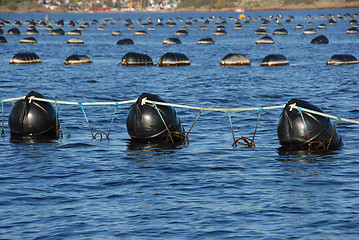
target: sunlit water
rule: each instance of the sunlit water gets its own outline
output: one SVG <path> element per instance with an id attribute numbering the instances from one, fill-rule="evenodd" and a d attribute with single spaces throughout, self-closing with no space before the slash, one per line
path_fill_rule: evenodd
<path id="1" fill-rule="evenodd" d="M 341 149 L 325 154 L 297 154 L 280 152 L 276 129 L 281 109 L 262 111 L 255 139 L 255 149 L 240 145 L 233 149 L 231 128 L 227 112 L 203 111 L 189 135 L 190 145 L 169 146 L 149 146 L 130 143 L 126 128 L 126 115 L 129 104 L 119 106 L 110 133 L 110 140 L 93 140 L 80 106 L 74 105 L 59 105 L 60 124 L 71 133 L 71 137 L 45 143 L 15 143 L 11 141 L 7 121 L 12 103 L 4 103 L 4 122 L 5 138 L 1 138 L 0 167 L 0 239 L 7 239 L 227 239 L 356 239 L 359 234 L 359 180 L 358 176 L 359 164 L 359 126 L 342 122 L 337 126 L 345 144 Z M 357 8 L 307 11 L 248 12 L 252 18 L 283 15 L 282 26 L 274 26 L 274 21 L 270 21 L 267 31 L 277 43 L 269 45 L 256 45 L 255 41 L 263 36 L 253 35 L 262 22 L 257 20 L 244 25 L 242 30 L 233 30 L 235 12 L 207 13 L 120 13 L 98 14 L 48 14 L 55 21 L 65 19 L 65 32 L 76 29 L 66 26 L 69 20 L 98 20 L 99 24 L 88 27 L 80 38 L 86 42 L 82 45 L 69 45 L 66 40 L 79 36 L 53 36 L 43 27 L 37 27 L 40 35 L 33 36 L 39 41 L 35 44 L 18 43 L 25 35 L 27 25 L 20 26 L 21 35 L 13 36 L 5 34 L 13 25 L 5 25 L 3 35 L 9 42 L 0 45 L 1 99 L 23 96 L 33 90 L 51 99 L 79 102 L 98 102 L 136 99 L 143 92 L 157 94 L 168 102 L 195 106 L 218 107 L 259 107 L 285 104 L 294 97 L 306 100 L 322 108 L 326 113 L 352 119 L 358 119 L 358 65 L 327 66 L 326 62 L 333 54 L 351 54 L 358 58 L 359 34 L 345 34 L 351 26 L 347 17 L 339 21 L 337 14 L 358 14 Z M 191 61 L 191 66 L 168 68 L 153 66 L 125 67 L 118 64 L 127 52 L 147 53 L 156 63 L 165 52 L 183 52 Z M 108 131 L 115 106 L 84 106 L 92 131 Z M 258 116 L 258 111 L 230 113 L 235 137 L 252 137 Z M 136 36 L 124 26 L 124 19 L 132 19 L 136 30 L 147 30 L 135 20 L 150 17 L 156 22 L 161 17 L 164 23 L 171 18 L 177 23 L 177 27 L 159 27 L 144 36 Z M 251 61 L 251 67 L 220 67 L 220 60 L 229 53 L 244 53 Z M 43 60 L 40 65 L 10 65 L 9 61 L 17 52 L 34 52 Z M 262 68 L 259 63 L 267 54 L 282 54 L 288 58 L 290 65 L 285 67 Z M 187 132 L 198 115 L 198 111 L 180 108 L 175 108 Z M 66 66 L 63 61 L 72 54 L 86 54 L 94 61 L 91 65 Z M 43 19 L 47 14 L 1 14 L 0 18 L 18 20 Z M 218 17 L 226 19 L 227 36 L 213 36 Z M 304 29 L 294 29 L 298 23 L 307 28 L 314 28 L 323 23 L 327 25 L 327 29 L 317 29 L 317 35 L 303 35 Z M 187 36 L 174 36 L 175 32 L 186 25 L 176 18 L 194 22 Z M 217 20 L 210 23 L 208 31 L 198 31 L 203 22 L 192 21 L 213 16 Z M 313 38 L 322 34 L 328 37 L 330 44 L 321 45 L 309 43 Z M 96 30 L 105 18 L 121 19 L 121 23 L 107 24 L 103 31 Z M 169 37 L 179 37 L 182 45 L 163 45 L 162 41 Z M 208 36 L 215 40 L 215 45 L 197 45 L 197 41 Z M 116 45 L 117 40 L 130 37 L 136 44 L 124 46 Z M 272 35 L 273 30 L 285 27 L 290 34 L 284 36 Z M 336 25 L 329 25 L 326 17 L 330 13 L 335 15 Z M 112 36 L 111 31 L 121 31 L 123 36 Z M 294 15 L 294 19 L 290 24 L 284 21 Z"/>

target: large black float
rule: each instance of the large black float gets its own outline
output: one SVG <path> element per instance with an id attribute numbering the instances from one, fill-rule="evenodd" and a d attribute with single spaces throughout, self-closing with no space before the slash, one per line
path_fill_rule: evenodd
<path id="1" fill-rule="evenodd" d="M 143 93 L 130 108 L 127 115 L 127 131 L 131 138 L 135 141 L 147 143 L 148 142 L 183 142 L 185 132 L 178 117 L 174 108 L 169 106 L 147 104 L 143 100 L 145 99 L 158 102 L 166 102 L 158 96 L 146 93 Z"/>
<path id="2" fill-rule="evenodd" d="M 277 128 L 277 132 L 280 144 L 287 149 L 301 150 L 306 149 L 312 150 L 319 149 L 327 149 L 331 150 L 336 149 L 342 145 L 342 139 L 340 135 L 336 130 L 329 118 L 315 114 L 310 113 L 306 111 L 293 108 L 293 106 L 305 108 L 318 112 L 324 112 L 319 108 L 309 103 L 298 99 L 291 99 L 286 105 L 280 117 Z"/>
<path id="3" fill-rule="evenodd" d="M 58 126 L 59 128 L 58 119 L 54 107 L 49 102 L 38 101 L 31 99 L 31 97 L 44 98 L 44 96 L 36 92 L 32 91 L 25 97 L 25 99 L 17 101 L 13 106 L 10 113 L 8 122 L 10 130 L 10 134 L 12 139 L 54 139 L 58 138 Z"/>

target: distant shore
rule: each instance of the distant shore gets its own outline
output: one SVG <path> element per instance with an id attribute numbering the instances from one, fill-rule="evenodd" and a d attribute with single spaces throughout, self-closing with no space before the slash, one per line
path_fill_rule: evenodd
<path id="1" fill-rule="evenodd" d="M 278 5 L 258 7 L 254 7 L 249 9 L 243 9 L 246 11 L 258 11 L 281 10 L 298 10 L 321 9 L 331 9 L 354 8 L 359 8 L 359 2 L 346 2 L 348 3 L 330 4 L 308 4 L 310 5 L 304 4 L 288 5 L 282 6 Z M 66 13 L 64 12 L 73 13 L 87 13 L 85 12 L 76 12 L 66 11 L 66 9 L 61 9 L 51 10 L 40 5 L 36 5 L 27 3 L 21 3 L 16 11 L 12 11 L 3 6 L 0 7 L 0 13 L 33 13 L 37 12 L 42 13 Z M 214 9 L 202 8 L 182 8 L 180 9 L 172 10 L 166 12 L 215 12 L 234 11 L 237 9 L 231 8 Z M 117 13 L 122 11 L 115 12 L 111 11 L 110 13 Z"/>

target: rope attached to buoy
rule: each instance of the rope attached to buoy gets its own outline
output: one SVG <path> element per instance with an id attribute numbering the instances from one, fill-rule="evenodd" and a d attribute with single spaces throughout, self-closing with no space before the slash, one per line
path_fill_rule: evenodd
<path id="1" fill-rule="evenodd" d="M 172 143 L 174 143 L 174 141 L 171 135 L 171 132 L 168 127 L 159 110 L 155 103 L 153 101 L 152 106 L 153 107 L 157 110 L 157 111 L 161 119 L 164 124 L 164 125 L 167 130 L 169 135 L 168 135 Z"/>
<path id="2" fill-rule="evenodd" d="M 283 109 L 286 105 L 281 105 L 262 107 L 225 108 L 211 107 L 202 107 L 169 103 L 163 102 L 151 101 L 143 98 L 143 104 L 150 103 L 157 110 L 169 134 L 168 139 L 174 143 L 173 136 L 183 139 L 183 141 L 188 143 L 188 136 L 203 111 L 219 111 L 228 113 L 232 131 L 233 141 L 232 147 L 236 147 L 238 143 L 251 147 L 255 147 L 254 140 L 257 130 L 262 110 Z M 104 134 L 106 138 L 109 138 L 110 133 L 117 110 L 119 105 L 122 104 L 135 103 L 138 99 L 112 102 L 74 102 L 54 100 L 34 97 L 32 96 L 29 101 L 33 100 L 54 103 L 56 107 L 56 123 L 58 129 L 58 118 L 57 113 L 59 104 L 72 105 L 80 105 L 82 111 L 91 133 L 92 138 L 95 139 L 98 133 L 101 137 L 102 140 L 102 134 Z M 197 117 L 186 135 L 182 136 L 175 132 L 171 132 L 165 122 L 159 111 L 157 105 L 199 110 Z M 91 106 L 115 105 L 115 108 L 112 117 L 108 133 L 107 134 L 100 129 L 100 131 L 94 135 L 91 128 L 90 124 L 84 109 L 84 105 Z M 257 122 L 252 139 L 244 137 L 235 140 L 233 127 L 231 119 L 230 112 L 243 111 L 254 111 L 258 110 L 258 115 Z M 292 105 L 290 107 L 298 110 L 304 123 L 305 129 L 309 141 L 310 138 L 302 111 L 337 120 L 337 122 L 335 126 L 331 137 L 328 144 L 326 145 L 322 142 L 309 142 L 308 146 L 308 150 L 321 148 L 328 149 L 336 131 L 339 121 L 349 122 L 350 123 L 359 124 L 359 121 L 340 117 Z M 13 101 L 22 100 L 27 96 L 17 97 L 18 98 L 1 99 L 2 117 L 2 125 L 1 136 L 5 137 L 4 124 L 4 103 Z M 58 138 L 60 132 L 62 137 L 64 129 L 61 126 L 57 133 Z M 67 137 L 71 134 L 67 131 Z M 244 143 L 239 142 L 244 140 Z"/>
<path id="3" fill-rule="evenodd" d="M 94 135 L 93 134 L 89 121 L 87 117 L 84 109 L 83 106 L 82 102 L 77 103 L 79 104 L 81 108 L 87 123 L 91 133 L 92 139 L 96 139 Z"/>

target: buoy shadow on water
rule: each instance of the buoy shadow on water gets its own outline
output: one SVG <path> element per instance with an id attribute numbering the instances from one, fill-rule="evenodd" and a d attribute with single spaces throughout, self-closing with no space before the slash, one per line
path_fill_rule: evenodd
<path id="1" fill-rule="evenodd" d="M 187 146 L 181 142 L 168 143 L 170 142 L 165 143 L 161 142 L 162 143 L 147 143 L 135 141 L 131 139 L 130 138 L 127 142 L 127 149 L 133 151 L 137 151 L 133 153 L 133 155 L 138 156 L 148 157 L 160 155 L 166 155 L 175 153 L 176 151 L 185 147 Z"/>

